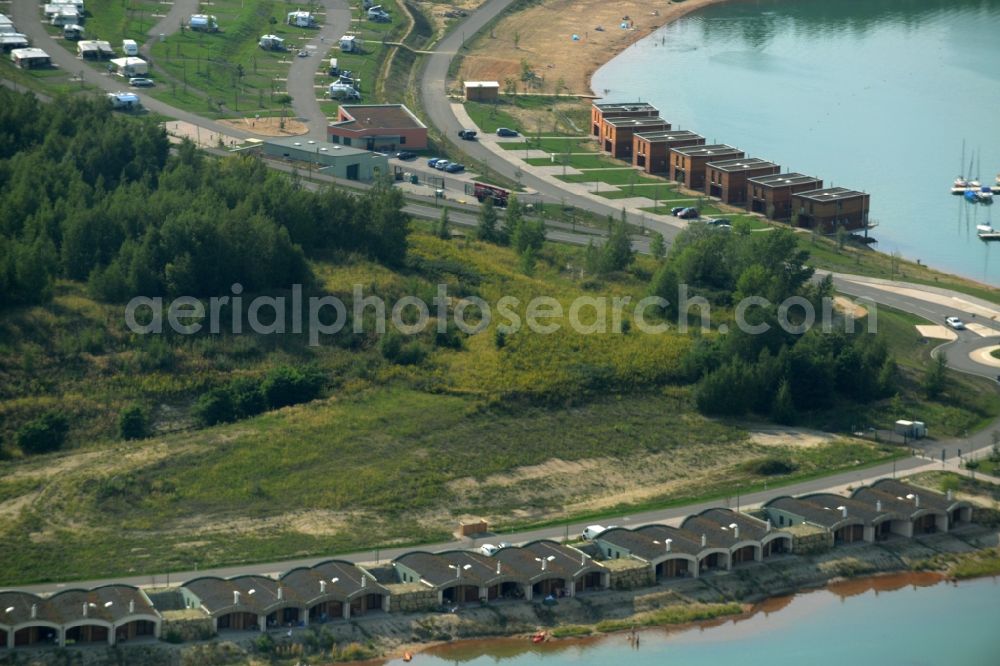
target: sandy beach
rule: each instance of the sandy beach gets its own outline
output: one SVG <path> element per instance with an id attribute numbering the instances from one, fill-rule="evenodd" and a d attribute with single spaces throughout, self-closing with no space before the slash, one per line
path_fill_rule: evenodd
<path id="1" fill-rule="evenodd" d="M 661 0 L 622 0 L 611 3 L 598 0 L 551 0 L 503 18 L 493 30 L 478 37 L 463 60 L 459 76 L 460 80 L 516 80 L 521 91 L 520 79 L 523 61 L 543 80 L 538 92 L 559 92 L 583 95 L 600 95 L 600 91 L 591 91 L 590 78 L 597 69 L 630 45 L 663 26 L 697 9 L 728 0 L 687 0 L 678 3 Z"/>

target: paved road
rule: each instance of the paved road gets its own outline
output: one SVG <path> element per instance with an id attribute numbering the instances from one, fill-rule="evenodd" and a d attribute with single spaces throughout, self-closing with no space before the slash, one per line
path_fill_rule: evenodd
<path id="1" fill-rule="evenodd" d="M 199 0 L 173 0 L 172 4 L 164 17 L 149 29 L 146 34 L 151 38 L 142 45 L 142 52 L 148 57 L 153 42 L 157 40 L 160 34 L 168 36 L 178 31 L 182 21 L 186 21 L 193 14 L 198 13 L 199 5 Z"/>
<path id="2" fill-rule="evenodd" d="M 307 57 L 296 57 L 294 50 L 289 52 L 289 57 L 292 61 L 289 71 L 286 89 L 293 101 L 292 107 L 297 118 L 306 123 L 309 129 L 306 138 L 326 141 L 328 121 L 317 100 L 324 95 L 324 89 L 315 87 L 315 73 L 319 71 L 327 72 L 324 63 L 329 61 L 324 57 L 331 45 L 339 44 L 339 38 L 348 31 L 351 24 L 351 11 L 345 0 L 322 0 L 322 5 L 326 13 L 325 19 L 315 33 L 301 48 L 311 55 Z"/>
<path id="3" fill-rule="evenodd" d="M 843 274 L 834 274 L 834 285 L 837 290 L 850 296 L 867 298 L 877 303 L 919 316 L 934 324 L 943 325 L 946 317 L 957 316 L 966 322 L 979 324 L 995 334 L 985 336 L 971 330 L 957 331 L 958 339 L 950 343 L 942 341 L 934 352 L 946 354 L 949 366 L 954 370 L 995 380 L 1000 374 L 1000 368 L 977 362 L 970 358 L 970 353 L 977 349 L 1000 344 L 1000 306 L 977 298 L 945 289 L 896 281 L 868 278 Z"/>
<path id="4" fill-rule="evenodd" d="M 520 181 L 523 186 L 538 193 L 540 198 L 551 203 L 563 202 L 602 215 L 620 216 L 621 207 L 611 204 L 604 204 L 581 195 L 558 190 L 549 183 L 520 166 L 502 159 L 495 153 L 476 141 L 457 140 L 457 133 L 464 127 L 452 110 L 445 86 L 448 68 L 452 60 L 467 38 L 471 39 L 473 35 L 508 6 L 512 0 L 489 0 L 453 28 L 449 34 L 438 43 L 433 54 L 427 58 L 421 77 L 421 98 L 424 109 L 431 123 L 443 133 L 447 139 L 470 158 L 489 165 L 491 171 L 498 173 L 513 181 Z M 639 216 L 628 214 L 629 222 L 637 225 L 644 224 L 661 232 L 669 242 L 680 230 L 656 220 L 642 220 Z"/>

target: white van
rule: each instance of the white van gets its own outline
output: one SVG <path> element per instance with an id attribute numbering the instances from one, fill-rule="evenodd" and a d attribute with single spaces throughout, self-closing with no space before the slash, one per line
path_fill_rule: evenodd
<path id="1" fill-rule="evenodd" d="M 600 534 L 608 529 L 601 525 L 590 525 L 584 529 L 581 535 L 583 540 L 590 541 L 597 537 Z"/>
<path id="2" fill-rule="evenodd" d="M 138 44 L 135 40 L 125 39 L 122 43 L 122 49 L 125 56 L 138 56 L 139 52 Z"/>

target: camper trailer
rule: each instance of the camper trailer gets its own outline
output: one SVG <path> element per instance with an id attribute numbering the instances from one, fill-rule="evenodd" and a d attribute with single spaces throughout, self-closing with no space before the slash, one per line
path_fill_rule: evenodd
<path id="1" fill-rule="evenodd" d="M 190 29 L 198 31 L 209 32 L 214 32 L 218 31 L 218 26 L 216 17 L 213 15 L 207 15 L 198 14 L 194 15 L 191 15 L 189 22 Z"/>
<path id="2" fill-rule="evenodd" d="M 341 71 L 339 67 L 338 60 L 337 58 L 330 58 L 330 63 L 329 67 L 328 72 L 330 76 L 339 76 Z"/>
<path id="3" fill-rule="evenodd" d="M 128 92 L 114 92 L 107 95 L 114 109 L 123 110 L 133 110 L 138 109 L 141 105 L 138 95 Z"/>
<path id="4" fill-rule="evenodd" d="M 259 47 L 265 50 L 282 51 L 285 49 L 284 43 L 284 39 L 272 34 L 271 34 L 261 36 L 258 43 Z"/>
<path id="5" fill-rule="evenodd" d="M 51 66 L 51 61 L 50 56 L 43 50 L 39 48 L 18 48 L 11 50 L 11 59 L 15 66 L 24 69 L 30 69 Z"/>
<path id="6" fill-rule="evenodd" d="M 14 32 L 0 33 L 0 48 L 5 53 L 10 52 L 14 49 L 19 49 L 28 48 L 30 44 L 26 35 Z"/>
<path id="7" fill-rule="evenodd" d="M 331 99 L 361 100 L 361 95 L 352 85 L 339 81 L 329 85 L 329 95 Z"/>
<path id="8" fill-rule="evenodd" d="M 107 58 L 111 58 L 115 55 L 109 42 L 101 40 L 81 40 L 77 42 L 77 53 L 79 58 L 98 60 Z"/>
<path id="9" fill-rule="evenodd" d="M 77 41 L 83 38 L 84 28 L 77 24 L 71 24 L 63 27 L 63 38 L 70 41 Z"/>
<path id="10" fill-rule="evenodd" d="M 375 22 L 386 23 L 391 21 L 391 15 L 383 9 L 381 5 L 377 5 L 368 9 L 367 12 L 368 19 Z"/>
<path id="11" fill-rule="evenodd" d="M 122 43 L 122 50 L 125 56 L 138 56 L 139 52 L 139 48 L 137 42 L 131 39 L 125 39 Z"/>
<path id="12" fill-rule="evenodd" d="M 76 8 L 70 5 L 58 5 L 58 10 L 51 15 L 50 20 L 50 24 L 54 26 L 58 26 L 77 25 L 83 21 L 83 16 Z"/>
<path id="13" fill-rule="evenodd" d="M 315 19 L 309 12 L 303 11 L 295 11 L 287 13 L 287 24 L 298 27 L 305 27 L 307 28 L 316 27 L 317 24 Z"/>
<path id="14" fill-rule="evenodd" d="M 340 48 L 343 53 L 361 53 L 361 46 L 360 41 L 355 35 L 345 35 L 340 38 Z"/>
<path id="15" fill-rule="evenodd" d="M 125 57 L 110 60 L 111 68 L 114 69 L 115 73 L 124 77 L 128 78 L 148 75 L 148 63 L 141 58 L 135 57 Z"/>

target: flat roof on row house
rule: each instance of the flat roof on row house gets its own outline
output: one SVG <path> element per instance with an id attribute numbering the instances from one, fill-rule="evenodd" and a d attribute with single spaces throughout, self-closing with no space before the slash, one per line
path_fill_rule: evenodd
<path id="1" fill-rule="evenodd" d="M 605 117 L 604 122 L 616 128 L 625 127 L 638 127 L 661 126 L 665 124 L 669 124 L 669 121 L 660 117 Z"/>
<path id="2" fill-rule="evenodd" d="M 598 103 L 592 105 L 606 115 L 615 111 L 626 112 L 653 111 L 659 110 L 652 105 L 646 102 L 638 102 Z"/>
<path id="3" fill-rule="evenodd" d="M 774 168 L 780 166 L 770 161 L 757 158 L 737 158 L 706 163 L 708 167 L 719 171 L 728 172 L 737 172 L 760 168 Z"/>
<path id="4" fill-rule="evenodd" d="M 743 152 L 739 149 L 725 144 L 711 144 L 709 145 L 697 145 L 673 148 L 672 151 L 685 156 L 700 157 L 710 157 L 714 155 L 730 155 L 735 152 Z"/>
<path id="5" fill-rule="evenodd" d="M 861 196 L 868 196 L 867 193 L 840 187 L 826 188 L 795 193 L 794 196 L 820 202 L 841 200 L 855 198 Z"/>
<path id="6" fill-rule="evenodd" d="M 640 139 L 652 143 L 667 142 L 690 139 L 705 139 L 700 134 L 687 130 L 662 130 L 664 131 L 646 132 L 639 132 L 634 135 Z"/>
<path id="7" fill-rule="evenodd" d="M 819 178 L 809 176 L 793 172 L 790 173 L 765 175 L 752 177 L 747 180 L 751 183 L 767 187 L 782 187 L 815 182 L 820 182 Z"/>
<path id="8" fill-rule="evenodd" d="M 402 128 L 417 129 L 426 127 L 407 107 L 401 104 L 385 104 L 381 105 L 341 105 L 339 109 L 350 117 L 342 121 L 332 123 L 331 126 L 342 127 L 359 130 L 392 128 L 397 129 Z"/>

